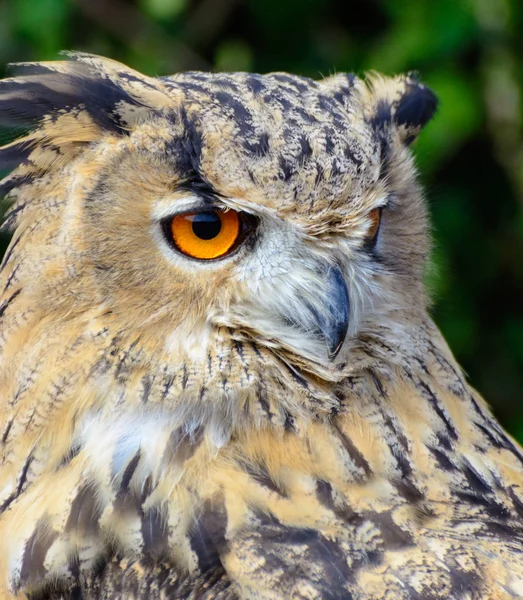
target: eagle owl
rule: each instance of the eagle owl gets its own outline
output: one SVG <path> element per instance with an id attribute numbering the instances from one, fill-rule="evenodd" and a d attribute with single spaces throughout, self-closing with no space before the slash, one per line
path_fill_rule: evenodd
<path id="1" fill-rule="evenodd" d="M 0 599 L 148 599 L 497 600 L 523 597 L 523 454 L 467 382 L 428 313 L 423 278 L 429 247 L 427 215 L 409 147 L 436 110 L 435 95 L 412 76 L 358 78 L 343 73 L 318 81 L 283 73 L 186 73 L 152 79 L 104 58 L 76 53 L 62 62 L 19 64 L 16 76 L 0 83 L 1 122 L 18 130 L 18 138 L 0 149 L 1 168 L 13 170 L 0 185 L 10 204 L 4 227 L 14 234 L 0 273 Z"/>

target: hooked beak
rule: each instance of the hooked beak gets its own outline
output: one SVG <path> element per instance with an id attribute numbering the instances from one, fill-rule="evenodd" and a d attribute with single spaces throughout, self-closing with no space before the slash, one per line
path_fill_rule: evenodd
<path id="1" fill-rule="evenodd" d="M 317 322 L 318 332 L 325 340 L 328 349 L 329 359 L 334 360 L 338 354 L 346 337 L 348 329 L 350 314 L 350 302 L 347 287 L 343 276 L 339 268 L 335 266 L 330 266 L 327 272 L 326 283 L 326 289 L 328 301 L 322 312 L 311 306 L 311 310 L 315 317 Z"/>
<path id="2" fill-rule="evenodd" d="M 347 334 L 350 316 L 350 303 L 348 291 L 342 272 L 338 266 L 327 265 L 325 269 L 321 269 L 320 273 L 325 273 L 320 284 L 321 290 L 316 298 L 309 297 L 301 303 L 301 308 L 288 315 L 288 321 L 294 326 L 310 334 L 326 346 L 329 360 L 333 361 L 339 353 Z"/>

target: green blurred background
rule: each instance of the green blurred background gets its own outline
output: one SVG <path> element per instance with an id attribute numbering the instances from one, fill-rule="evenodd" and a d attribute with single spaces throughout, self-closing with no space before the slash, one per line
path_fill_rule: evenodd
<path id="1" fill-rule="evenodd" d="M 76 49 L 111 56 L 151 75 L 162 75 L 185 69 L 246 70 L 261 72 L 284 70 L 316 78 L 338 71 L 363 72 L 370 69 L 390 74 L 416 70 L 441 98 L 441 108 L 416 145 L 415 150 L 433 216 L 435 247 L 429 283 L 433 291 L 435 318 L 473 384 L 486 397 L 505 426 L 523 442 L 523 128 L 522 124 L 523 60 L 523 2 L 515 0 L 257 0 L 0 0 L 0 63 L 55 59 L 61 49 Z M 5 249 L 7 238 L 0 239 L 0 252 Z"/>

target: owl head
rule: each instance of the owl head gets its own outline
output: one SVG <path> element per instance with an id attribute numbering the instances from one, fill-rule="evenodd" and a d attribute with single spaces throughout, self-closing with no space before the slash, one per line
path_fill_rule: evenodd
<path id="1" fill-rule="evenodd" d="M 19 303 L 18 327 L 29 327 L 28 337 L 52 338 L 57 331 L 74 331 L 74 340 L 109 339 L 94 356 L 89 374 L 119 358 L 120 377 L 131 372 L 143 388 L 166 372 L 181 392 L 203 403 L 207 395 L 231 400 L 275 383 L 285 397 L 287 385 L 300 385 L 306 398 L 334 398 L 333 385 L 382 356 L 402 358 L 427 308 L 422 279 L 428 248 L 426 212 L 416 180 L 409 146 L 437 109 L 434 94 L 410 75 L 386 79 L 372 74 L 366 81 L 342 73 L 319 81 L 282 73 L 267 74 L 190 72 L 162 78 L 149 78 L 113 61 L 76 53 L 67 61 L 18 65 L 16 76 L 0 83 L 0 123 L 23 130 L 26 134 L 0 149 L 0 164 L 14 170 L 1 184 L 12 205 L 4 224 L 15 236 L 4 261 L 5 298 Z"/>

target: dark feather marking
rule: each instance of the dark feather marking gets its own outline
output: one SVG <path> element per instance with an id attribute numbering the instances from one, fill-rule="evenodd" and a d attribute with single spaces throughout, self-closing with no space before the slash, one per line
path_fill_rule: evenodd
<path id="1" fill-rule="evenodd" d="M 378 526 L 381 532 L 384 542 L 386 550 L 396 550 L 415 545 L 415 543 L 410 533 L 402 529 L 394 522 L 392 516 L 388 511 L 383 513 L 371 513 L 365 515 L 367 519 Z"/>
<path id="2" fill-rule="evenodd" d="M 487 434 L 489 427 L 490 426 L 499 435 L 502 442 L 502 447 L 511 451 L 518 460 L 523 464 L 523 451 L 514 444 L 499 425 L 490 419 L 489 415 L 484 412 L 472 394 L 470 394 L 469 397 L 470 402 L 475 411 L 481 418 L 485 425 L 484 427 L 477 423 L 474 424 L 480 429 L 490 437 L 493 433 Z M 499 440 L 496 444 L 500 444 Z"/>
<path id="3" fill-rule="evenodd" d="M 437 462 L 439 467 L 443 470 L 448 472 L 455 471 L 457 468 L 451 461 L 449 457 L 441 450 L 432 446 L 426 446 Z"/>
<path id="4" fill-rule="evenodd" d="M 27 163 L 28 158 L 34 149 L 35 145 L 33 140 L 29 141 L 25 140 L 18 143 L 11 144 L 3 148 L 0 148 L 0 170 L 10 170 L 19 166 L 23 163 Z M 0 98 L 0 111 L 2 102 Z"/>
<path id="5" fill-rule="evenodd" d="M 78 553 L 75 549 L 68 558 L 67 562 L 68 568 L 73 578 L 78 581 L 80 576 L 80 561 Z M 74 590 L 72 590 L 71 596 L 71 600 L 75 597 L 74 594 Z M 76 597 L 81 597 L 81 591 L 78 586 L 78 592 L 80 592 L 80 596 L 76 595 Z"/>
<path id="6" fill-rule="evenodd" d="M 330 128 L 326 128 L 326 132 L 327 134 L 325 138 L 325 150 L 327 154 L 332 155 L 335 149 L 331 137 L 334 133 Z"/>
<path id="7" fill-rule="evenodd" d="M 161 398 L 163 400 L 166 398 L 175 380 L 175 377 L 171 375 L 167 375 L 164 380 L 162 393 Z"/>
<path id="8" fill-rule="evenodd" d="M 73 444 L 64 455 L 58 465 L 57 470 L 61 469 L 69 465 L 75 457 L 80 453 L 81 447 L 79 444 Z"/>
<path id="9" fill-rule="evenodd" d="M 396 445 L 390 447 L 391 453 L 395 459 L 402 478 L 405 480 L 409 480 L 410 485 L 414 486 L 414 483 L 410 481 L 413 469 L 408 457 L 408 450 L 400 448 Z"/>
<path id="10" fill-rule="evenodd" d="M 444 449 L 448 451 L 453 451 L 453 446 L 452 442 L 449 437 L 441 432 L 437 432 L 439 433 L 436 433 L 436 437 L 440 446 Z"/>
<path id="11" fill-rule="evenodd" d="M 158 87 L 150 81 L 143 78 L 125 70 L 119 70 L 117 73 L 118 78 L 126 81 L 130 83 L 137 83 L 142 86 L 149 88 L 149 90 L 157 91 Z"/>
<path id="12" fill-rule="evenodd" d="M 121 483 L 120 488 L 121 491 L 128 491 L 130 482 L 135 472 L 140 460 L 141 456 L 141 452 L 139 449 L 128 464 L 123 474 Z"/>
<path id="13" fill-rule="evenodd" d="M 367 478 L 373 475 L 372 470 L 370 466 L 360 451 L 356 447 L 352 441 L 346 436 L 337 424 L 334 424 L 334 428 L 344 448 L 347 452 L 356 466 L 363 471 Z"/>
<path id="14" fill-rule="evenodd" d="M 283 498 L 287 498 L 288 496 L 287 492 L 272 478 L 265 465 L 259 463 L 253 464 L 245 460 L 242 460 L 238 462 L 241 469 L 245 472 L 261 486 Z"/>
<path id="15" fill-rule="evenodd" d="M 147 404 L 149 397 L 152 385 L 151 379 L 150 375 L 144 375 L 141 379 L 142 387 L 143 389 L 141 398 L 142 404 Z"/>
<path id="16" fill-rule="evenodd" d="M 507 507 L 493 499 L 492 499 L 485 511 L 488 516 L 492 519 L 496 520 L 496 522 L 502 521 L 506 521 L 512 517 L 512 513 Z"/>
<path id="17" fill-rule="evenodd" d="M 346 129 L 346 117 L 343 111 L 340 111 L 340 107 L 334 98 L 326 95 L 318 94 L 315 98 L 315 103 L 319 112 L 329 114 L 335 126 L 341 130 Z"/>
<path id="18" fill-rule="evenodd" d="M 342 75 L 344 75 L 347 81 L 346 85 L 342 88 L 332 93 L 332 97 L 341 104 L 346 107 L 349 105 L 349 101 L 353 91 L 354 82 L 356 78 L 355 74 L 350 73 L 346 73 Z"/>
<path id="19" fill-rule="evenodd" d="M 492 488 L 488 482 L 466 461 L 463 471 L 464 474 L 472 491 L 480 495 L 488 494 L 492 494 L 494 490 Z"/>
<path id="20" fill-rule="evenodd" d="M 7 196 L 15 189 L 25 185 L 31 185 L 41 173 L 30 172 L 28 173 L 20 174 L 10 173 L 9 176 L 0 181 L 0 195 Z M 12 224 L 12 220 L 8 221 L 5 221 L 0 228 L 0 231 L 7 231 Z M 8 215 L 4 215 L 4 219 L 6 220 Z"/>
<path id="21" fill-rule="evenodd" d="M 239 600 L 238 594 L 221 566 L 202 573 L 197 572 L 190 575 L 177 567 L 173 567 L 172 561 L 157 561 L 145 556 L 133 561 L 118 555 L 97 569 L 82 576 L 81 589 L 77 595 L 66 593 L 62 595 L 52 596 L 53 600 L 128 600 L 156 600 L 161 599 L 182 600 Z M 30 600 L 51 600 L 51 596 L 31 596 Z"/>
<path id="22" fill-rule="evenodd" d="M 197 95 L 201 94 L 205 96 L 209 96 L 209 88 L 203 85 L 193 82 L 184 81 L 176 82 L 176 88 L 181 89 L 187 94 L 191 95 L 196 91 Z M 164 77 L 160 77 L 161 80 L 167 80 Z"/>
<path id="23" fill-rule="evenodd" d="M 219 554 L 227 550 L 226 532 L 227 528 L 228 518 L 223 495 L 216 495 L 212 500 L 207 500 L 202 507 L 200 513 L 190 534 L 190 540 L 191 546 L 197 557 L 200 571 L 203 572 L 221 565 Z"/>
<path id="24" fill-rule="evenodd" d="M 519 498 L 512 487 L 508 489 L 508 495 L 511 499 L 513 503 L 513 505 L 520 519 L 523 521 L 523 499 Z"/>
<path id="25" fill-rule="evenodd" d="M 490 431 L 488 427 L 480 423 L 473 421 L 472 423 L 476 428 L 480 430 L 494 447 L 498 449 L 505 449 L 506 446 L 503 439 L 498 438 Z"/>
<path id="26" fill-rule="evenodd" d="M 284 409 L 284 427 L 285 431 L 294 433 L 296 432 L 295 419 L 295 418 L 288 410 Z"/>
<path id="27" fill-rule="evenodd" d="M 122 356 L 118 361 L 116 365 L 115 372 L 115 378 L 120 378 L 121 372 L 125 369 L 126 365 L 126 361 L 130 354 L 131 356 L 133 352 L 140 340 L 140 337 L 133 341 L 130 346 L 123 351 Z"/>
<path id="28" fill-rule="evenodd" d="M 298 92 L 301 94 L 306 94 L 310 93 L 311 89 L 318 89 L 318 82 L 315 81 L 306 77 L 288 74 L 286 73 L 272 73 L 265 76 L 265 77 L 286 85 L 293 89 L 293 91 Z"/>
<path id="29" fill-rule="evenodd" d="M 140 502 L 142 505 L 145 501 L 150 495 L 155 488 L 152 481 L 152 477 L 149 475 L 146 479 L 143 485 L 142 491 L 140 499 Z"/>
<path id="30" fill-rule="evenodd" d="M 256 396 L 258 400 L 262 409 L 269 419 L 270 421 L 273 416 L 268 399 L 266 387 L 263 382 L 258 382 L 257 387 L 257 391 Z"/>
<path id="31" fill-rule="evenodd" d="M 377 103 L 373 114 L 370 120 L 370 124 L 373 128 L 378 130 L 383 128 L 387 125 L 391 124 L 392 120 L 392 108 L 391 103 L 385 100 L 381 99 Z"/>
<path id="32" fill-rule="evenodd" d="M 394 117 L 395 123 L 417 130 L 425 126 L 435 113 L 438 105 L 438 100 L 435 94 L 428 88 L 414 81 L 407 83 L 405 91 L 399 100 L 396 107 Z M 407 144 L 411 143 L 415 138 L 415 131 L 405 139 Z"/>
<path id="33" fill-rule="evenodd" d="M 220 197 L 220 195 L 215 188 L 211 186 L 208 182 L 203 180 L 197 173 L 194 172 L 186 177 L 183 182 L 177 185 L 177 190 L 184 190 L 195 195 L 211 208 L 215 207 Z"/>
<path id="34" fill-rule="evenodd" d="M 287 182 L 290 180 L 296 169 L 296 165 L 291 162 L 282 156 L 279 156 L 279 178 Z"/>
<path id="35" fill-rule="evenodd" d="M 4 292 L 4 294 L 14 281 L 16 281 L 16 277 L 17 273 L 20 268 L 20 265 L 17 265 L 11 272 L 7 279 L 6 283 L 4 287 L 3 292 Z"/>
<path id="36" fill-rule="evenodd" d="M 308 139 L 305 135 L 301 135 L 299 138 L 300 147 L 300 151 L 296 159 L 302 163 L 308 158 L 312 155 L 313 151 L 310 143 Z"/>
<path id="37" fill-rule="evenodd" d="M 437 397 L 427 384 L 422 381 L 418 381 L 417 384 L 425 392 L 425 396 L 429 401 L 434 410 L 440 419 L 444 424 L 447 430 L 449 435 L 453 440 L 457 440 L 459 436 L 455 427 L 444 409 L 441 405 Z"/>
<path id="38" fill-rule="evenodd" d="M 12 204 L 7 212 L 3 216 L 4 222 L 11 219 L 12 220 L 29 205 L 29 202 L 17 202 Z"/>
<path id="39" fill-rule="evenodd" d="M 11 503 L 19 497 L 22 491 L 27 480 L 27 476 L 29 471 L 30 466 L 33 460 L 33 456 L 29 455 L 25 462 L 20 474 L 16 491 L 9 495 L 8 497 L 0 507 L 0 515 L 9 507 Z"/>
<path id="40" fill-rule="evenodd" d="M 472 598 L 481 597 L 477 594 L 483 586 L 484 581 L 480 567 L 476 564 L 473 571 L 464 571 L 460 569 L 450 568 L 449 573 L 452 584 L 452 589 L 448 597 L 456 598 L 467 597 Z"/>
<path id="41" fill-rule="evenodd" d="M 313 529 L 283 526 L 273 515 L 259 514 L 259 523 L 253 531 L 244 532 L 242 541 L 255 548 L 264 572 L 272 572 L 280 585 L 278 592 L 282 598 L 290 597 L 294 582 L 301 580 L 310 581 L 310 565 L 314 565 L 316 573 L 321 573 L 321 582 L 314 584 L 315 597 L 324 600 L 347 600 L 352 598 L 345 585 L 353 580 L 353 571 L 349 568 L 343 551 L 337 543 L 323 536 L 320 532 Z M 297 555 L 300 559 L 296 560 Z"/>
<path id="42" fill-rule="evenodd" d="M 266 87 L 263 79 L 260 75 L 254 74 L 249 74 L 245 81 L 245 83 L 252 93 L 255 95 L 259 94 L 265 91 Z"/>
<path id="43" fill-rule="evenodd" d="M 445 357 L 441 353 L 436 347 L 430 338 L 431 334 L 427 329 L 423 329 L 427 335 L 426 342 L 430 350 L 432 356 L 446 373 L 453 375 L 454 383 L 451 391 L 462 399 L 466 389 L 464 383 L 463 383 L 459 373 Z M 459 387 L 459 391 L 455 390 L 457 384 Z"/>
<path id="44" fill-rule="evenodd" d="M 254 352 L 257 356 L 257 357 L 261 359 L 262 357 L 262 356 L 259 349 L 255 343 L 251 342 L 250 341 L 250 346 Z"/>
<path id="45" fill-rule="evenodd" d="M 166 448 L 166 460 L 173 460 L 178 464 L 183 465 L 186 461 L 192 457 L 204 439 L 205 427 L 199 425 L 194 431 L 187 433 L 183 427 L 179 427 L 171 432 Z"/>
<path id="46" fill-rule="evenodd" d="M 194 119 L 189 117 L 186 111 L 182 108 L 179 114 L 184 128 L 184 137 L 182 142 L 184 154 L 188 159 L 190 165 L 190 169 L 198 176 L 200 176 L 200 165 L 203 142 L 202 133 Z"/>
<path id="47" fill-rule="evenodd" d="M 4 430 L 1 440 L 2 443 L 5 444 L 8 438 L 11 429 L 13 424 L 13 419 L 10 419 L 7 423 L 7 424 Z"/>
<path id="48" fill-rule="evenodd" d="M 381 398 L 386 398 L 387 396 L 382 384 L 380 380 L 374 370 L 370 369 L 369 368 L 369 372 L 373 382 Z"/>
<path id="49" fill-rule="evenodd" d="M 243 146 L 246 151 L 258 158 L 261 158 L 265 156 L 270 152 L 269 137 L 268 133 L 261 133 L 255 141 L 247 140 L 243 142 Z"/>
<path id="50" fill-rule="evenodd" d="M 45 519 L 41 519 L 38 523 L 33 533 L 26 544 L 22 561 L 20 576 L 20 583 L 23 584 L 29 580 L 33 580 L 37 581 L 45 576 L 46 572 L 44 565 L 46 556 L 49 549 L 59 534 L 51 529 L 47 526 Z"/>
<path id="51" fill-rule="evenodd" d="M 38 73 L 38 79 L 30 75 L 28 79 L 3 80 L 0 84 L 0 122 L 7 126 L 22 125 L 34 126 L 45 116 L 52 118 L 62 111 L 80 107 L 85 108 L 97 125 L 106 130 L 121 133 L 126 132 L 125 124 L 121 119 L 118 113 L 117 105 L 122 102 L 135 106 L 144 106 L 111 80 L 100 76 L 94 69 L 85 64 L 77 63 L 72 66 L 73 71 L 69 73 Z"/>
<path id="52" fill-rule="evenodd" d="M 80 489 L 72 503 L 70 513 L 66 525 L 66 531 L 73 531 L 85 534 L 93 534 L 97 532 L 99 528 L 99 521 L 102 511 L 97 501 L 95 488 L 91 485 L 85 485 Z"/>
<path id="53" fill-rule="evenodd" d="M 395 447 L 391 447 L 391 455 L 395 458 L 402 477 L 404 481 L 402 488 L 406 493 L 408 488 L 409 490 L 408 495 L 413 499 L 416 495 L 419 500 L 423 496 L 414 483 L 410 479 L 413 469 L 408 457 L 410 450 L 408 441 L 405 435 L 399 430 L 394 421 L 385 411 L 380 405 L 379 410 L 385 425 L 392 433 L 394 438 L 400 443 L 401 448 Z M 386 399 L 387 396 L 382 384 L 375 372 L 370 370 L 370 374 L 374 384 L 381 398 Z"/>
<path id="54" fill-rule="evenodd" d="M 156 507 L 147 511 L 142 518 L 142 525 L 141 529 L 144 543 L 144 552 L 156 558 L 159 558 L 167 554 L 169 549 L 169 532 L 167 522 L 167 517 Z"/>
<path id="55" fill-rule="evenodd" d="M 291 365 L 282 360 L 283 364 L 291 375 L 294 381 L 300 385 L 303 389 L 309 390 L 309 386 L 307 380 Z"/>
<path id="56" fill-rule="evenodd" d="M 517 545 L 517 550 L 519 553 L 523 553 L 523 529 L 520 525 L 516 525 L 509 523 L 505 524 L 498 521 L 494 521 L 490 520 L 485 523 L 484 526 L 486 533 L 497 541 L 502 540 L 506 540 L 510 542 L 511 546 L 511 550 L 515 551 Z"/>
<path id="57" fill-rule="evenodd" d="M 229 76 L 222 76 L 218 72 L 215 77 L 215 81 L 217 85 L 221 87 L 222 89 L 231 91 L 236 94 L 240 94 L 240 89 L 237 82 L 229 78 Z"/>
<path id="58" fill-rule="evenodd" d="M 5 232 L 10 231 L 16 220 L 17 215 L 23 211 L 27 207 L 27 203 L 18 204 L 9 210 L 4 216 L 2 225 L 0 229 L 1 232 Z"/>
<path id="59" fill-rule="evenodd" d="M 30 63 L 20 63 L 13 65 L 8 65 L 8 73 L 12 73 L 11 72 L 12 67 L 14 67 L 14 73 L 17 76 L 40 75 L 41 74 L 55 73 L 55 70 L 51 67 L 44 63 L 36 63 L 32 62 Z"/>
<path id="60" fill-rule="evenodd" d="M 340 519 L 348 524 L 356 526 L 361 524 L 364 520 L 362 516 L 358 514 L 344 502 L 341 506 L 337 506 L 334 501 L 332 485 L 324 480 L 318 480 L 316 483 L 316 497 L 321 504 L 336 515 Z"/>
<path id="61" fill-rule="evenodd" d="M 236 352 L 240 359 L 245 373 L 248 380 L 250 376 L 247 363 L 245 359 L 244 351 L 244 347 L 242 342 L 233 338 L 232 338 Z M 234 331 L 230 330 L 231 337 Z"/>
<path id="62" fill-rule="evenodd" d="M 399 481 L 395 481 L 394 484 L 399 493 L 406 499 L 409 504 L 414 505 L 422 501 L 425 497 L 421 490 L 416 486 L 414 482 L 407 478 L 402 479 L 404 480 Z"/>
<path id="63" fill-rule="evenodd" d="M 188 373 L 186 365 L 185 366 L 185 362 L 183 366 L 182 385 L 182 389 L 184 389 L 185 390 L 187 385 L 188 379 Z"/>

